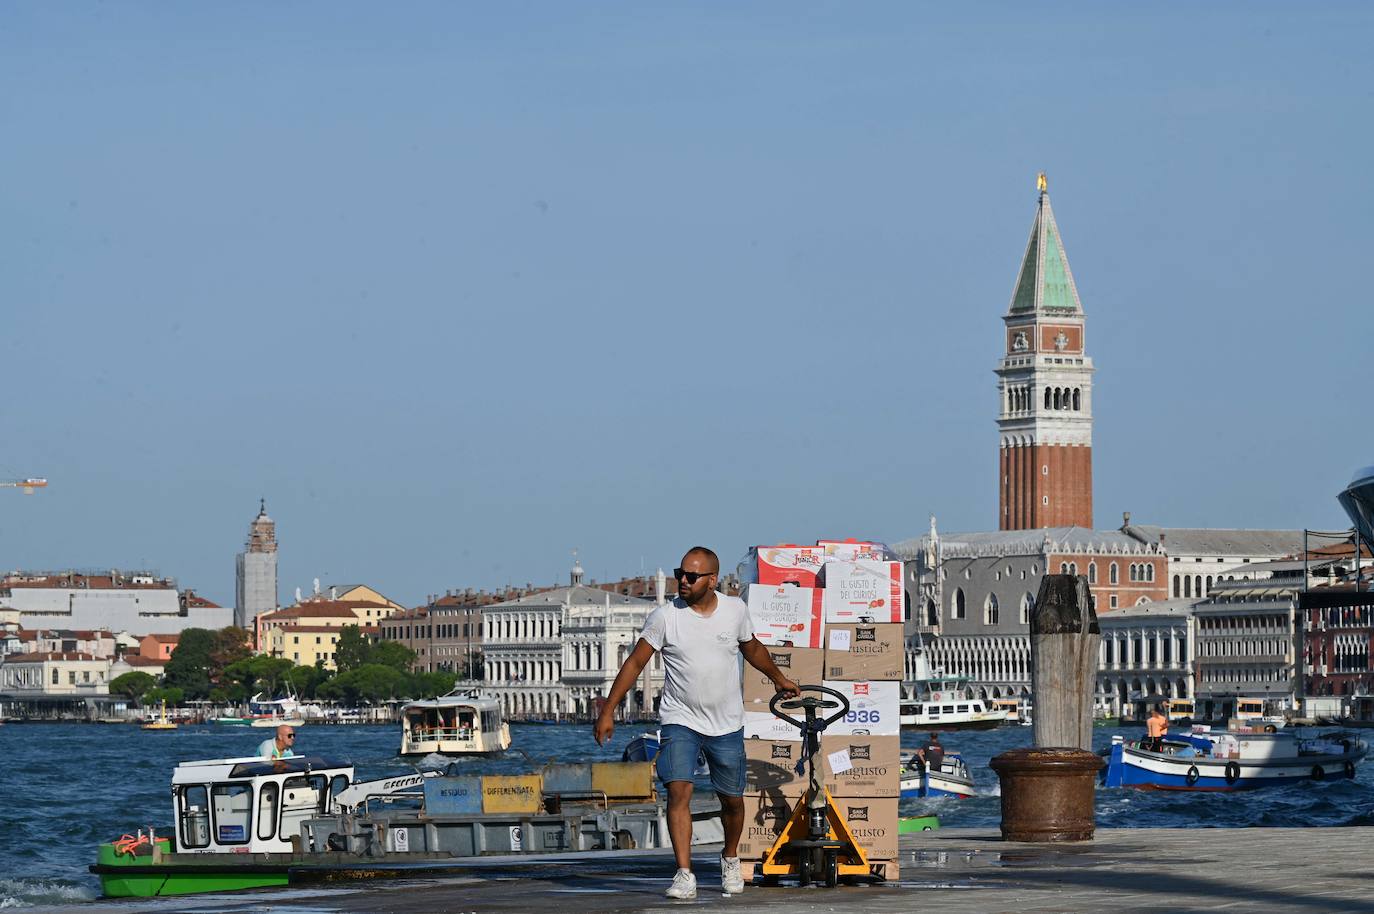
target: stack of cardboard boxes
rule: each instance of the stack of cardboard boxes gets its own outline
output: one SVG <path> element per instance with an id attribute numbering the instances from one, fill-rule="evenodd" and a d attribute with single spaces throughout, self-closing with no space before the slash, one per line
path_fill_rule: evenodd
<path id="1" fill-rule="evenodd" d="M 871 862 L 884 863 L 888 879 L 896 875 L 900 773 L 899 700 L 904 668 L 902 567 L 880 544 L 852 541 L 821 541 L 815 546 L 760 546 L 746 597 L 756 634 L 783 673 L 800 685 L 823 685 L 847 696 L 850 712 L 827 728 L 821 738 L 817 772 Z M 776 689 L 768 678 L 746 664 L 743 690 L 748 787 L 740 854 L 745 863 L 761 861 L 785 825 L 808 783 L 799 730 L 768 711 Z"/>

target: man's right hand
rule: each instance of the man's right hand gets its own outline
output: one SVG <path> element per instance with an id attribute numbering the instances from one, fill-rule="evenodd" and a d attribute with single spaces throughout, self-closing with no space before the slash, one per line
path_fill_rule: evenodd
<path id="1" fill-rule="evenodd" d="M 598 717 L 593 727 L 594 733 L 594 737 L 598 745 L 604 745 L 609 741 L 613 734 L 614 730 L 614 721 L 608 716 L 603 715 Z"/>

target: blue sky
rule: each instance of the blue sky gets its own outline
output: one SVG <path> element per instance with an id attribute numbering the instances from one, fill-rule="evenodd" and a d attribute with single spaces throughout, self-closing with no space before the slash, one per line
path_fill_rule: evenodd
<path id="1" fill-rule="evenodd" d="M 8 380 L 0 474 L 51 478 L 42 495 L 0 494 L 0 568 L 153 566 L 226 605 L 233 600 L 233 560 L 262 495 L 280 527 L 282 598 L 311 581 L 368 582 L 406 603 L 446 588 L 562 580 L 574 546 L 595 578 L 670 567 L 689 543 L 707 542 L 733 561 L 748 544 L 853 534 L 895 540 L 923 532 L 933 512 L 947 530 L 991 529 L 996 523 L 996 363 L 1004 314 L 1034 210 L 1034 173 L 1044 170 L 1088 320 L 1087 348 L 1095 360 L 1095 509 L 1099 528 L 1134 520 L 1176 526 L 1345 527 L 1334 496 L 1374 445 L 1364 399 L 1368 377 L 1374 7 L 1364 4 L 423 4 L 9 4 L 0 20 L 0 363 Z"/>

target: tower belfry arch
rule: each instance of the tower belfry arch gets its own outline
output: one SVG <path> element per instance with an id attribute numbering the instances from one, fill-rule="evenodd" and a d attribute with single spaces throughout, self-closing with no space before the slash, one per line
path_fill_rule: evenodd
<path id="1" fill-rule="evenodd" d="M 1085 352 L 1085 319 L 1051 203 L 1045 174 L 1037 176 L 1037 205 L 1031 232 L 1006 315 L 1004 354 L 995 370 L 999 388 L 999 529 L 1010 530 L 1077 525 L 1092 528 L 1092 361 Z"/>

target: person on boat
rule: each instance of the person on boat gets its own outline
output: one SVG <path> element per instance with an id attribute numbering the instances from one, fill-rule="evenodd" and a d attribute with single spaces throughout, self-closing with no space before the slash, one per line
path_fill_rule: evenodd
<path id="1" fill-rule="evenodd" d="M 279 725 L 276 730 L 275 737 L 264 740 L 258 747 L 258 755 L 266 759 L 274 760 L 284 758 L 294 757 L 295 754 L 293 750 L 295 735 L 293 727 L 289 725 Z"/>
<path id="2" fill-rule="evenodd" d="M 945 751 L 940 742 L 938 732 L 932 732 L 928 738 L 927 744 L 923 751 L 923 759 L 932 771 L 939 771 L 942 767 Z"/>
<path id="3" fill-rule="evenodd" d="M 661 735 L 656 767 L 668 793 L 668 829 L 678 869 L 666 894 L 673 899 L 696 898 L 696 879 L 691 868 L 693 774 L 699 752 L 708 760 L 711 781 L 720 803 L 724 838 L 721 863 L 723 892 L 730 894 L 742 893 L 744 885 L 738 847 L 744 824 L 745 775 L 742 690 L 738 662 L 740 656 L 770 679 L 779 693 L 796 697 L 800 688 L 779 670 L 755 636 L 747 607 L 741 599 L 717 592 L 720 564 L 714 551 L 697 545 L 688 551 L 674 574 L 678 589 L 678 598 L 650 612 L 637 645 L 623 664 L 594 723 L 594 738 L 603 746 L 614 733 L 614 713 L 656 651 L 662 653 L 665 679 L 660 704 Z"/>
<path id="4" fill-rule="evenodd" d="M 1168 721 L 1164 711 L 1163 702 L 1153 706 L 1149 717 L 1146 722 L 1147 732 L 1146 740 L 1142 743 L 1142 748 L 1148 751 L 1159 752 L 1163 750 L 1163 741 L 1168 729 Z"/>

